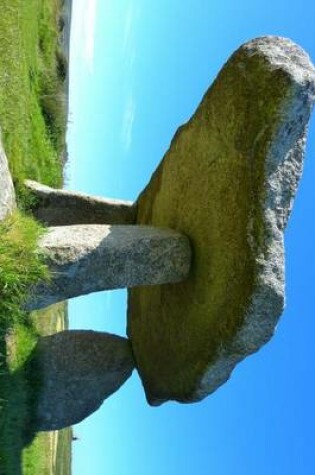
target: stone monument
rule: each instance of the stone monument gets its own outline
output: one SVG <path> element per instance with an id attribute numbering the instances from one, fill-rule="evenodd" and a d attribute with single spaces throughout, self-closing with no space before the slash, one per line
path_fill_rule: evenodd
<path id="1" fill-rule="evenodd" d="M 315 70 L 305 52 L 291 41 L 280 37 L 268 36 L 250 41 L 239 48 L 227 62 L 189 121 L 177 131 L 169 149 L 148 184 L 135 203 L 119 203 L 80 196 L 28 182 L 28 186 L 36 198 L 35 215 L 51 226 L 40 245 L 53 272 L 51 281 L 35 289 L 28 304 L 30 308 L 36 308 L 65 297 L 118 286 L 128 287 L 128 335 L 136 368 L 142 380 L 148 402 L 153 406 L 171 400 L 188 403 L 201 400 L 225 382 L 239 361 L 256 351 L 270 339 L 284 307 L 284 234 L 302 171 L 307 128 L 315 97 Z M 77 387 L 88 377 L 85 373 L 91 371 L 94 387 L 102 383 L 101 373 L 86 366 L 81 370 L 78 358 L 69 368 L 69 372 L 78 374 Z M 48 429 L 76 423 L 80 417 L 53 416 L 49 421 L 39 414 L 39 428 Z M 63 405 L 69 404 L 71 398 L 58 396 L 48 390 L 45 382 L 41 401 L 51 398 L 59 405 L 55 414 L 65 414 Z M 54 376 L 49 374 L 60 364 L 56 355 L 53 365 L 48 366 L 45 381 L 53 380 Z M 99 403 L 99 399 L 79 414 L 86 417 Z M 99 340 L 97 334 L 89 334 L 89 345 Z M 55 338 L 61 348 L 65 334 Z M 61 215 L 69 217 L 72 226 L 60 219 Z M 117 383 L 117 388 L 131 367 L 129 358 L 128 369 Z M 106 380 L 107 367 L 105 363 L 101 370 Z M 62 380 L 67 380 L 66 369 L 62 369 Z M 74 381 L 70 394 L 76 394 Z M 107 397 L 110 391 L 99 392 Z M 118 239 L 107 239 L 111 234 Z M 67 414 L 76 414 L 70 408 Z M 74 395 L 73 405 L 78 404 Z"/>

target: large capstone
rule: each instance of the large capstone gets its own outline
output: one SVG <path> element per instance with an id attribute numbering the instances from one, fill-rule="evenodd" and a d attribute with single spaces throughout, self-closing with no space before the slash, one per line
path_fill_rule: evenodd
<path id="1" fill-rule="evenodd" d="M 34 428 L 39 431 L 47 431 L 59 429 L 70 426 L 79 422 L 98 409 L 106 398 L 119 389 L 124 382 L 128 379 L 135 367 L 130 345 L 127 339 L 111 334 L 91 331 L 77 330 L 69 330 L 45 337 L 41 337 L 34 352 L 32 364 L 33 372 L 33 377 L 37 377 L 39 393 L 36 408 Z"/>
<path id="2" fill-rule="evenodd" d="M 128 335 L 131 340 L 137 366 L 150 404 L 156 405 L 168 400 L 191 402 L 200 400 L 215 390 L 226 381 L 237 363 L 257 350 L 270 339 L 284 307 L 284 259 L 283 236 L 301 174 L 307 128 L 315 92 L 315 70 L 304 51 L 289 40 L 277 37 L 262 37 L 246 43 L 229 59 L 189 122 L 178 130 L 166 155 L 137 201 L 138 208 L 137 223 L 172 228 L 188 236 L 193 246 L 193 262 L 189 279 L 177 284 L 130 289 L 128 307 Z"/>
<path id="3" fill-rule="evenodd" d="M 2 221 L 7 215 L 11 213 L 16 206 L 15 199 L 15 194 L 12 180 L 8 165 L 7 159 L 2 145 L 1 138 L 1 133 L 0 135 L 0 221 Z"/>

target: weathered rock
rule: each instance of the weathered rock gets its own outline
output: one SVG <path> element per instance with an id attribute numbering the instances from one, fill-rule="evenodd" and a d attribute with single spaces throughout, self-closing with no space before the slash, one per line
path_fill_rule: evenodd
<path id="1" fill-rule="evenodd" d="M 190 245 L 188 239 L 179 233 L 168 229 L 162 229 L 145 226 L 119 225 L 115 226 L 97 225 L 75 225 L 50 228 L 47 234 L 40 241 L 39 246 L 46 258 L 46 262 L 52 274 L 50 282 L 43 282 L 32 289 L 30 298 L 25 307 L 29 310 L 45 307 L 53 303 L 73 297 L 98 291 L 142 285 L 158 284 L 181 281 L 186 277 L 189 271 L 191 259 Z"/>
<path id="2" fill-rule="evenodd" d="M 33 196 L 34 203 L 32 209 L 33 215 L 40 221 L 49 226 L 57 226 L 77 224 L 135 224 L 136 208 L 132 202 L 98 197 L 61 189 L 54 189 L 31 180 L 26 180 L 24 184 L 29 191 Z"/>
<path id="3" fill-rule="evenodd" d="M 16 206 L 14 189 L 12 180 L 8 165 L 7 159 L 1 142 L 1 133 L 0 135 L 0 221 L 2 221 L 7 215 L 11 213 Z"/>
<path id="4" fill-rule="evenodd" d="M 171 399 L 183 402 L 199 401 L 224 383 L 237 363 L 245 357 L 256 351 L 269 340 L 284 306 L 284 265 L 283 232 L 289 216 L 302 169 L 306 130 L 315 93 L 315 71 L 307 55 L 290 40 L 277 37 L 262 37 L 243 45 L 228 61 L 189 122 L 178 130 L 166 155 L 138 200 L 137 223 L 170 227 L 188 236 L 193 244 L 193 263 L 189 279 L 175 286 L 169 285 L 130 289 L 128 307 L 128 335 L 131 340 L 138 369 L 150 404 L 155 405 Z"/>
<path id="5" fill-rule="evenodd" d="M 80 330 L 69 330 L 39 339 L 34 358 L 37 372 L 41 379 L 36 414 L 35 429 L 39 431 L 46 431 L 59 429 L 70 426 L 79 422 L 98 409 L 106 398 L 118 390 L 121 386 L 130 376 L 134 368 L 134 363 L 130 345 L 127 339 L 111 334 Z"/>

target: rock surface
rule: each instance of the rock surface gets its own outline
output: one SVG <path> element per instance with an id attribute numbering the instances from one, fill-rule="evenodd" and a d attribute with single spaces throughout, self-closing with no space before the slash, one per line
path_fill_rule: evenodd
<path id="1" fill-rule="evenodd" d="M 40 338 L 35 353 L 35 363 L 41 375 L 41 389 L 39 395 L 35 425 L 36 430 L 41 431 L 55 430 L 70 426 L 79 422 L 98 409 L 106 398 L 119 389 L 124 382 L 129 378 L 134 368 L 134 363 L 130 345 L 127 339 L 111 334 L 80 330 L 70 330 Z"/>
<path id="2" fill-rule="evenodd" d="M 192 402 L 200 400 L 215 390 L 227 380 L 236 364 L 245 357 L 256 351 L 270 339 L 284 307 L 284 259 L 283 236 L 301 174 L 307 127 L 315 93 L 315 73 L 314 68 L 305 52 L 289 40 L 277 37 L 262 37 L 243 45 L 228 61 L 207 93 L 190 121 L 178 130 L 166 155 L 138 200 L 137 223 L 169 227 L 187 235 L 193 246 L 193 261 L 190 277 L 180 284 L 130 289 L 128 305 L 128 335 L 131 340 L 137 366 L 150 404 L 157 405 L 169 400 Z"/>
<path id="3" fill-rule="evenodd" d="M 148 226 L 119 225 L 115 226 L 97 225 L 77 225 L 50 228 L 47 234 L 41 239 L 39 246 L 46 258 L 46 262 L 52 274 L 51 282 L 43 282 L 32 289 L 30 299 L 26 306 L 28 310 L 38 309 L 69 298 L 98 291 L 142 285 L 150 285 L 181 281 L 186 277 L 190 269 L 191 257 L 190 247 L 188 239 L 179 233 L 165 228 L 161 229 Z"/>
<path id="4" fill-rule="evenodd" d="M 11 213 L 16 206 L 15 198 L 15 194 L 12 180 L 8 165 L 7 159 L 1 142 L 1 134 L 0 137 L 0 221 L 2 221 L 7 215 Z"/>
<path id="5" fill-rule="evenodd" d="M 136 217 L 136 208 L 132 202 L 103 198 L 69 191 L 61 189 L 54 189 L 31 180 L 25 180 L 25 186 L 33 196 L 34 204 L 32 211 L 33 215 L 47 226 L 57 226 L 79 224 L 134 224 Z"/>

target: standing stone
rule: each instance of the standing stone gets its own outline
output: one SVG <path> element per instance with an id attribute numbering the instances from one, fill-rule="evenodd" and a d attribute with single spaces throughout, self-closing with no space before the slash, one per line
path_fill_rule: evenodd
<path id="1" fill-rule="evenodd" d="M 134 368 L 134 363 L 130 345 L 127 339 L 112 334 L 80 330 L 70 330 L 40 338 L 34 355 L 37 372 L 41 378 L 40 388 L 36 411 L 35 430 L 40 431 L 47 431 L 60 429 L 76 424 L 98 409 L 106 398 L 118 390 L 130 376 Z"/>
<path id="2" fill-rule="evenodd" d="M 200 400 L 215 390 L 227 380 L 236 364 L 248 355 L 256 351 L 271 338 L 284 306 L 284 259 L 283 236 L 301 174 L 306 137 L 306 131 L 315 94 L 315 70 L 305 52 L 289 40 L 277 37 L 262 37 L 246 43 L 229 60 L 203 99 L 192 118 L 177 132 L 166 155 L 137 201 L 138 208 L 137 223 L 173 228 L 189 237 L 193 247 L 192 268 L 188 279 L 180 284 L 130 289 L 128 307 L 128 335 L 131 340 L 137 366 L 150 404 L 155 405 L 171 400 L 191 402 Z"/>
<path id="3" fill-rule="evenodd" d="M 0 135 L 0 221 L 2 221 L 7 215 L 11 213 L 16 206 L 15 198 L 15 194 L 12 180 L 8 165 L 7 159 L 2 145 L 1 138 L 1 133 Z"/>
<path id="4" fill-rule="evenodd" d="M 187 276 L 190 268 L 191 256 L 189 241 L 184 235 L 169 229 L 162 229 L 145 226 L 119 225 L 115 226 L 97 225 L 74 225 L 50 228 L 39 244 L 39 248 L 44 254 L 46 263 L 51 273 L 51 281 L 42 282 L 31 289 L 29 300 L 26 304 L 26 309 L 31 310 L 38 309 L 69 298 L 98 291 L 129 287 L 139 285 L 150 285 L 181 281 Z"/>
<path id="5" fill-rule="evenodd" d="M 78 224 L 135 224 L 136 208 L 132 202 L 98 197 L 61 189 L 55 189 L 31 180 L 26 180 L 24 184 L 27 189 L 30 193 L 33 199 L 32 212 L 37 219 L 48 226 L 58 226 Z"/>

